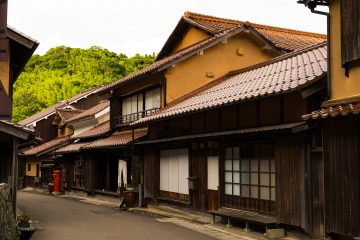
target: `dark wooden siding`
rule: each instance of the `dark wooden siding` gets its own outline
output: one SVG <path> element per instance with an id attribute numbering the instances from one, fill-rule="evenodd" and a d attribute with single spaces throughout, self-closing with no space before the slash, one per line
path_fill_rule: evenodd
<path id="1" fill-rule="evenodd" d="M 75 103 L 71 104 L 73 106 L 79 109 L 81 109 L 86 110 L 97 105 L 101 100 L 105 100 L 102 97 L 95 93 L 95 94 L 90 95 L 85 98 L 80 99 L 80 100 Z"/>
<path id="2" fill-rule="evenodd" d="M 190 152 L 190 162 L 189 166 L 190 166 L 189 176 L 194 176 L 199 178 L 196 179 L 197 183 L 197 189 L 191 192 L 192 201 L 193 205 L 192 205 L 195 209 L 199 209 L 204 211 L 207 210 L 208 199 L 207 198 L 207 159 L 205 153 L 199 149 L 199 144 L 193 144 L 192 150 Z"/>
<path id="3" fill-rule="evenodd" d="M 40 136 L 43 140 L 45 142 L 49 141 L 57 137 L 58 135 L 58 131 L 56 127 L 52 125 L 52 120 L 54 116 L 55 115 L 51 115 L 51 116 L 36 123 L 36 128 L 35 128 L 40 134 Z"/>
<path id="4" fill-rule="evenodd" d="M 354 117 L 341 117 L 334 119 L 327 119 L 324 123 L 323 139 L 324 149 L 325 175 L 325 212 L 326 232 L 332 232 L 348 236 L 359 236 L 360 232 L 360 186 L 359 141 L 359 119 Z"/>
<path id="5" fill-rule="evenodd" d="M 158 196 L 159 195 L 160 177 L 160 163 L 158 150 L 152 146 L 148 147 L 145 147 L 144 166 L 144 197 L 147 198 L 151 198 L 155 200 Z"/>
<path id="6" fill-rule="evenodd" d="M 276 139 L 275 144 L 276 174 L 276 200 L 277 218 L 278 222 L 295 226 L 304 227 L 305 212 L 306 212 L 304 204 L 305 200 L 304 191 L 305 193 L 304 172 L 305 159 L 304 148 L 304 141 L 302 135 L 291 135 L 289 136 L 284 136 Z"/>
<path id="7" fill-rule="evenodd" d="M 84 154 L 84 159 L 85 177 L 85 190 L 90 194 L 94 194 L 95 190 L 95 180 L 94 180 L 97 174 L 97 172 L 95 169 L 95 158 L 93 155 L 89 154 Z"/>
<path id="8" fill-rule="evenodd" d="M 114 97 L 110 98 L 110 127 L 111 129 L 115 129 L 115 118 L 120 116 L 121 114 L 121 101 L 120 97 Z"/>
<path id="9" fill-rule="evenodd" d="M 342 49 L 341 47 L 342 53 L 342 64 L 345 65 L 351 63 L 360 59 L 360 33 L 359 29 L 360 23 L 360 0 L 341 0 L 341 17 Z"/>
<path id="10" fill-rule="evenodd" d="M 13 175 L 11 174 L 12 158 L 12 144 L 8 141 L 11 139 L 8 135 L 2 134 L 0 132 L 0 154 L 1 152 L 0 159 L 0 183 L 4 182 L 8 182 L 7 181 L 8 176 Z"/>

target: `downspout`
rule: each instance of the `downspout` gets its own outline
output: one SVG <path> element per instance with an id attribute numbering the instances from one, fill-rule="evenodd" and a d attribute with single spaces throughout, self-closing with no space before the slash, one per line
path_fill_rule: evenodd
<path id="1" fill-rule="evenodd" d="M 316 14 L 323 15 L 327 17 L 327 61 L 328 67 L 327 65 L 328 70 L 327 75 L 327 100 L 331 100 L 331 87 L 332 89 L 331 80 L 331 56 L 330 52 L 331 40 L 331 29 L 330 25 L 331 21 L 330 9 L 329 12 L 324 12 L 315 10 L 316 5 L 312 8 L 308 7 L 311 9 L 311 12 Z M 322 207 L 323 213 L 322 218 L 324 225 L 326 221 L 325 218 L 325 199 L 320 200 L 322 201 L 324 205 Z M 323 125 L 321 131 L 322 132 L 321 136 L 323 139 L 324 134 L 323 133 Z M 322 232 L 325 237 L 325 235 L 326 229 L 324 228 Z M 324 155 L 322 152 L 322 158 L 324 163 Z M 325 175 L 324 171 L 322 177 L 324 182 L 324 173 Z M 325 186 L 324 185 L 323 183 L 323 189 Z"/>
<path id="2" fill-rule="evenodd" d="M 331 19 L 330 12 L 325 12 L 316 10 L 314 9 L 318 6 L 315 4 L 309 4 L 308 6 L 312 13 L 326 16 L 327 18 L 327 64 L 328 62 L 327 71 L 327 100 L 331 99 L 331 59 L 330 48 L 331 30 L 330 25 Z"/>

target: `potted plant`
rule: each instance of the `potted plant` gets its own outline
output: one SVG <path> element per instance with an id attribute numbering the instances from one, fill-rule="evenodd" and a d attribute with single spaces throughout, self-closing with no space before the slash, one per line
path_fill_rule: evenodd
<path id="1" fill-rule="evenodd" d="M 54 189 L 54 184 L 55 183 L 51 182 L 49 183 L 48 184 L 48 190 L 51 195 Z"/>
<path id="2" fill-rule="evenodd" d="M 17 216 L 17 224 L 20 229 L 29 228 L 30 228 L 30 222 L 32 218 L 31 214 L 27 212 L 22 212 L 21 214 Z"/>
<path id="3" fill-rule="evenodd" d="M 126 191 L 124 191 L 124 202 L 126 206 L 126 207 L 131 208 L 135 206 L 137 199 L 138 194 L 136 190 L 136 184 L 134 183 L 128 183 L 126 187 Z"/>

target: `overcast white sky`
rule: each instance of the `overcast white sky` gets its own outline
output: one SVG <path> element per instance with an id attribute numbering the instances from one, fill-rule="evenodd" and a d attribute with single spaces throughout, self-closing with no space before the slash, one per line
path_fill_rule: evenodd
<path id="1" fill-rule="evenodd" d="M 36 54 L 43 54 L 52 47 L 63 45 L 74 47 L 86 48 L 96 45 L 118 53 L 125 53 L 130 57 L 137 53 L 158 53 L 168 37 L 185 11 L 189 11 L 221 17 L 253 22 L 263 24 L 315 32 L 326 33 L 326 17 L 314 14 L 302 5 L 296 3 L 297 0 L 171 0 L 57 0 L 9 0 L 8 24 L 41 42 Z"/>

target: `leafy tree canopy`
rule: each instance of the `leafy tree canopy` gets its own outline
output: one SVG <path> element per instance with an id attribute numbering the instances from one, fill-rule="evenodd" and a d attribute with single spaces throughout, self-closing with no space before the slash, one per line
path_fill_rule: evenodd
<path id="1" fill-rule="evenodd" d="M 17 122 L 49 107 L 62 100 L 67 99 L 77 94 L 81 91 L 102 84 L 110 83 L 123 77 L 130 73 L 141 69 L 155 61 L 156 54 L 146 55 L 137 54 L 130 58 L 123 54 L 117 54 L 97 46 L 93 46 L 86 50 L 77 48 L 72 48 L 64 46 L 60 46 L 50 49 L 45 55 L 33 55 L 22 73 L 14 85 L 14 93 L 13 98 L 14 102 L 13 113 L 13 121 Z"/>

